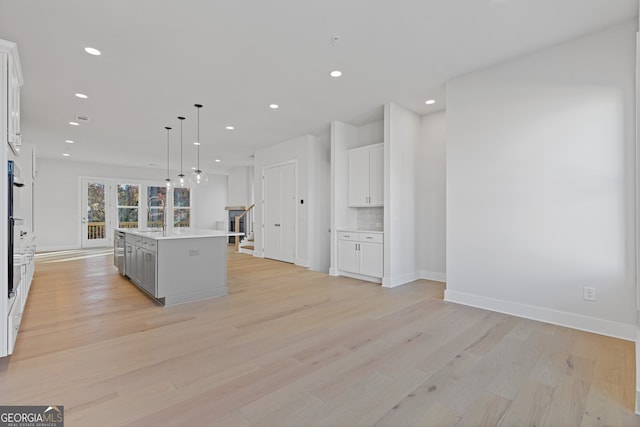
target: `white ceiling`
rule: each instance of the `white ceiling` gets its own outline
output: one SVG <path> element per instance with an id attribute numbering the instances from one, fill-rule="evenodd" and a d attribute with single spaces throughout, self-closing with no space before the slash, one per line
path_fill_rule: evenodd
<path id="1" fill-rule="evenodd" d="M 166 126 L 179 127 L 176 117 L 184 114 L 184 170 L 195 164 L 196 110 L 192 104 L 201 102 L 201 166 L 212 173 L 252 162 L 250 155 L 259 148 L 305 134 L 328 134 L 330 120 L 338 120 L 358 125 L 382 118 L 383 104 L 392 101 L 423 115 L 444 108 L 444 83 L 452 77 L 579 36 L 638 15 L 638 0 L 321 0 L 224 1 L 202 0 L 0 0 L 0 38 L 18 43 L 25 81 L 22 91 L 22 141 L 37 144 L 39 156 L 59 158 L 64 150 L 71 150 L 69 159 L 145 167 L 156 163 L 161 171 L 166 165 Z M 179 169 L 179 132 L 172 132 L 171 169 Z M 90 116 L 90 121 L 74 128 L 67 123 L 78 115 Z M 103 51 L 100 57 L 87 55 L 83 49 L 89 45 Z M 338 68 L 344 76 L 334 80 L 328 73 Z M 90 96 L 85 100 L 74 97 L 76 91 Z M 423 102 L 431 97 L 438 101 L 430 107 Z M 279 110 L 268 109 L 269 103 L 279 103 Z M 66 138 L 76 141 L 71 147 L 64 142 Z M 227 125 L 236 126 L 234 131 L 224 130 Z"/>

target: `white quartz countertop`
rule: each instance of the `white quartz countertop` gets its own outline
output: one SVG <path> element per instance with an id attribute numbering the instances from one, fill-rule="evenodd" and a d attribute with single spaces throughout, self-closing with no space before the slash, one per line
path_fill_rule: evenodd
<path id="1" fill-rule="evenodd" d="M 145 230 L 129 228 L 119 228 L 116 230 L 126 233 L 153 239 L 157 240 L 178 239 L 201 238 L 227 237 L 230 236 L 243 236 L 245 233 L 224 231 L 216 230 L 183 228 L 168 230 L 164 236 L 162 230 L 154 229 Z"/>
<path id="2" fill-rule="evenodd" d="M 373 233 L 382 234 L 385 232 L 381 230 L 369 230 L 354 228 L 337 228 L 336 231 L 341 232 L 350 232 L 369 233 Z"/>

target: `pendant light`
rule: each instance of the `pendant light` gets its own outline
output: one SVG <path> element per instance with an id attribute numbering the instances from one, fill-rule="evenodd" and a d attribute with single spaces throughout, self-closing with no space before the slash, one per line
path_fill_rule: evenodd
<path id="1" fill-rule="evenodd" d="M 205 172 L 200 169 L 199 159 L 200 155 L 200 148 L 199 125 L 199 116 L 200 108 L 202 108 L 202 104 L 193 104 L 197 109 L 197 139 L 196 143 L 197 147 L 197 168 L 193 172 L 190 179 L 192 185 L 198 185 L 203 184 L 208 181 L 208 177 Z"/>
<path id="2" fill-rule="evenodd" d="M 188 180 L 185 176 L 183 172 L 183 122 L 185 119 L 185 117 L 178 116 L 180 117 L 176 117 L 180 120 L 180 174 L 178 175 L 178 179 L 176 185 L 178 187 L 183 188 L 188 186 Z"/>
<path id="3" fill-rule="evenodd" d="M 165 183 L 167 188 L 171 188 L 172 182 L 169 176 L 169 153 L 170 133 L 171 127 L 164 127 L 167 131 L 167 178 L 165 179 Z"/>

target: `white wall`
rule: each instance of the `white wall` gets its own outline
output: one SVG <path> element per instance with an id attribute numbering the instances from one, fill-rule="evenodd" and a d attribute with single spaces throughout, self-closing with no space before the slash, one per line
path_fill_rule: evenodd
<path id="1" fill-rule="evenodd" d="M 227 200 L 228 196 L 227 189 L 227 175 L 208 174 L 209 180 L 205 185 L 192 188 L 192 227 L 202 229 L 216 229 L 216 222 L 221 221 L 228 222 L 228 212 L 223 208 L 228 204 Z"/>
<path id="2" fill-rule="evenodd" d="M 231 169 L 228 174 L 228 206 L 242 206 L 249 207 L 253 202 L 253 166 L 244 166 Z"/>
<path id="3" fill-rule="evenodd" d="M 79 177 L 123 178 L 133 181 L 140 180 L 156 181 L 163 186 L 163 172 L 157 169 L 149 169 L 62 160 L 39 158 L 37 162 L 38 174 L 35 189 L 35 225 L 37 250 L 72 249 L 81 247 L 80 234 L 80 204 Z M 214 229 L 216 221 L 225 220 L 226 213 L 224 209 L 226 202 L 226 176 L 212 174 L 205 186 L 193 190 L 192 203 L 193 227 Z"/>
<path id="4" fill-rule="evenodd" d="M 396 104 L 390 103 L 385 105 L 385 115 L 384 126 L 385 132 L 384 153 L 385 171 L 384 204 L 384 268 L 383 287 L 393 287 L 407 283 L 420 278 L 417 250 L 418 246 L 417 235 L 416 170 L 421 128 L 421 118 L 415 113 L 403 108 Z"/>
<path id="5" fill-rule="evenodd" d="M 311 187 L 309 201 L 315 208 L 309 210 L 309 223 L 313 224 L 310 228 L 310 238 L 309 261 L 311 270 L 328 273 L 330 264 L 330 209 L 329 205 L 330 191 L 330 171 L 331 167 L 330 140 L 329 135 L 316 136 L 316 141 L 311 146 L 311 166 L 309 170 Z"/>
<path id="6" fill-rule="evenodd" d="M 418 262 L 421 278 L 442 281 L 446 281 L 446 137 L 446 112 L 442 111 L 421 117 L 421 139 L 418 149 L 416 172 L 417 180 L 416 191 Z"/>
<path id="7" fill-rule="evenodd" d="M 446 300 L 487 308 L 629 339 L 635 339 L 635 188 L 634 87 L 636 22 L 634 21 L 452 80 L 447 85 L 447 281 Z M 583 286 L 596 288 L 596 302 L 583 300 Z"/>
<path id="8" fill-rule="evenodd" d="M 264 167 L 283 164 L 289 162 L 295 162 L 297 166 L 296 176 L 297 181 L 296 212 L 296 245 L 295 264 L 323 271 L 327 268 L 310 247 L 317 244 L 314 235 L 316 227 L 323 227 L 325 220 L 320 216 L 315 216 L 309 211 L 328 209 L 329 203 L 328 192 L 324 194 L 316 194 L 312 191 L 316 188 L 316 181 L 323 176 L 328 176 L 328 172 L 317 172 L 329 167 L 324 157 L 314 156 L 323 149 L 315 146 L 324 142 L 318 142 L 314 136 L 305 135 L 256 151 L 254 162 L 255 172 L 254 187 L 256 204 L 255 211 L 255 250 L 254 255 L 260 257 L 264 256 L 262 221 L 263 212 L 262 197 L 262 180 Z M 329 244 L 323 241 L 322 245 Z"/>

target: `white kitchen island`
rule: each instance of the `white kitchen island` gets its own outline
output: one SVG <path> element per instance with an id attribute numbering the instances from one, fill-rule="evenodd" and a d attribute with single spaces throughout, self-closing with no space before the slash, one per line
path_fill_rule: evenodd
<path id="1" fill-rule="evenodd" d="M 239 233 L 199 229 L 176 229 L 165 232 L 157 230 L 119 229 L 116 231 L 125 233 L 124 262 L 124 275 L 128 278 L 144 292 L 163 305 L 173 305 L 202 299 L 227 295 L 227 242 L 229 236 L 240 236 L 244 233 Z"/>

